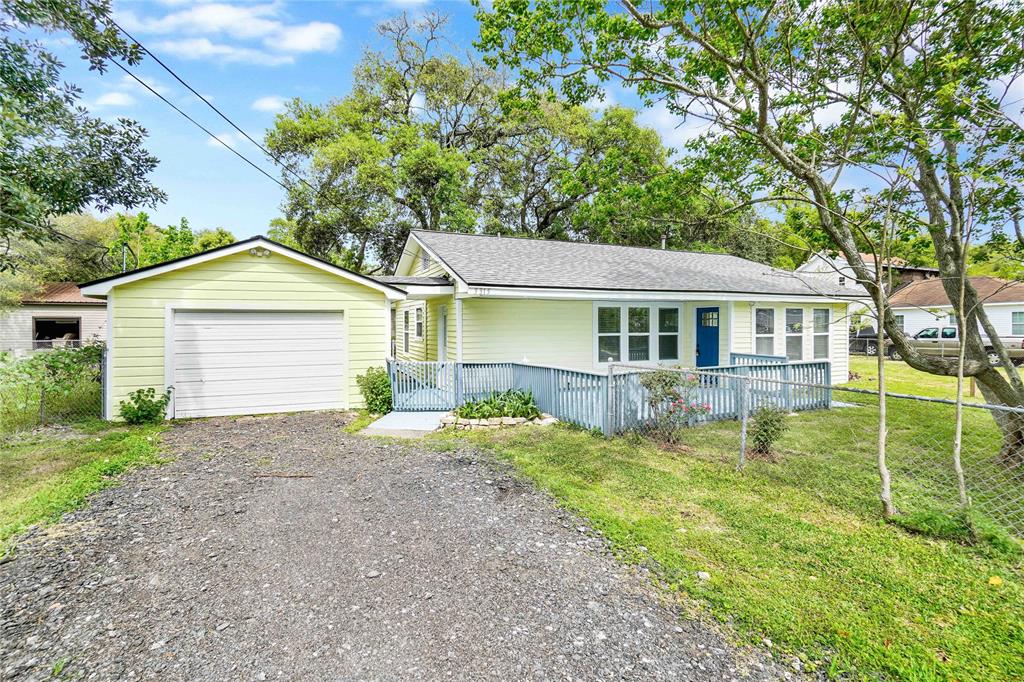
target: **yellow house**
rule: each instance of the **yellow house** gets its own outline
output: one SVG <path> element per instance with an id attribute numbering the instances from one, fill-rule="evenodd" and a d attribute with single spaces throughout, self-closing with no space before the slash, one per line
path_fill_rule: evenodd
<path id="1" fill-rule="evenodd" d="M 844 383 L 848 376 L 848 304 L 855 295 L 842 287 L 726 254 L 716 254 L 419 230 L 411 232 L 394 275 L 376 279 L 403 289 L 408 297 L 394 304 L 394 353 L 398 360 L 443 360 L 473 363 L 510 361 L 604 373 L 610 363 L 647 366 L 662 364 L 704 367 L 729 365 L 733 353 L 783 356 L 792 361 L 829 360 L 832 383 Z"/>
<path id="2" fill-rule="evenodd" d="M 390 349 L 390 307 L 407 296 L 401 290 L 258 237 L 206 252 L 85 284 L 81 289 L 84 295 L 107 300 L 107 357 L 104 370 L 105 418 L 117 418 L 120 402 L 137 389 L 153 388 L 159 393 L 173 386 L 167 417 L 191 417 L 359 407 L 363 401 L 354 378 L 372 366 L 382 366 Z"/>

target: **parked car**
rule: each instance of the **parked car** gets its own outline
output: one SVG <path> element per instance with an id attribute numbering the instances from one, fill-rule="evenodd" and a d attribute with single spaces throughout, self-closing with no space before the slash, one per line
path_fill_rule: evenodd
<path id="1" fill-rule="evenodd" d="M 871 356 L 877 355 L 878 349 L 877 333 L 873 326 L 864 326 L 855 332 L 851 333 L 849 339 L 849 351 L 852 353 L 859 353 Z M 886 335 L 883 342 L 888 343 L 888 336 Z"/>
<path id="2" fill-rule="evenodd" d="M 923 354 L 951 357 L 958 357 L 959 350 L 958 328 L 953 326 L 944 327 L 929 327 L 921 330 L 910 339 L 910 345 Z M 1016 365 L 1024 363 L 1024 337 L 1016 336 L 1000 337 L 1012 362 Z M 987 338 L 983 334 L 982 339 L 989 354 L 989 360 L 994 365 L 1000 364 L 1000 358 L 990 346 Z M 901 355 L 892 343 L 886 343 L 886 353 L 892 360 L 901 360 Z"/>

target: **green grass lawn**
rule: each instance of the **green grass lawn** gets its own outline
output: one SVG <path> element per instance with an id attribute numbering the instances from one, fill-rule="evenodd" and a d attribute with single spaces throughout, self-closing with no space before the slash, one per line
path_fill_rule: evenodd
<path id="1" fill-rule="evenodd" d="M 887 390 L 891 392 L 941 398 L 956 399 L 956 378 L 934 375 L 916 370 L 904 362 L 887 360 L 885 365 L 886 369 Z M 850 363 L 851 381 L 848 385 L 852 387 L 878 390 L 877 367 L 877 358 L 858 355 L 850 355 Z M 965 400 L 984 402 L 979 390 L 976 395 L 971 397 L 969 379 L 965 379 L 964 392 Z"/>
<path id="2" fill-rule="evenodd" d="M 605 534 L 625 561 L 651 563 L 673 591 L 705 602 L 715 615 L 734 624 L 741 636 L 755 642 L 770 638 L 778 649 L 799 655 L 807 664 L 836 678 L 922 680 L 1024 680 L 1024 599 L 1021 545 L 1001 534 L 973 545 L 916 533 L 880 520 L 873 463 L 872 405 L 789 417 L 791 428 L 779 449 L 785 451 L 779 462 L 751 461 L 742 473 L 735 470 L 737 435 L 733 422 L 691 428 L 682 451 L 668 452 L 637 438 L 608 439 L 566 427 L 433 435 L 436 446 L 450 450 L 468 442 L 494 452 Z M 894 488 L 897 498 L 918 509 L 941 503 L 935 480 L 926 470 L 909 477 L 897 472 Z M 918 404 L 922 411 L 901 414 L 893 428 L 894 442 L 910 443 L 923 430 L 948 427 L 933 423 L 932 405 Z M 710 581 L 697 580 L 696 571 L 710 572 Z"/>
<path id="3" fill-rule="evenodd" d="M 4 554 L 19 533 L 36 523 L 56 521 L 64 513 L 81 505 L 91 493 L 114 483 L 117 475 L 133 467 L 158 461 L 157 453 L 159 434 L 163 427 L 112 427 L 102 422 L 85 424 L 68 437 L 50 435 L 10 437 L 0 443 L 0 557 Z"/>

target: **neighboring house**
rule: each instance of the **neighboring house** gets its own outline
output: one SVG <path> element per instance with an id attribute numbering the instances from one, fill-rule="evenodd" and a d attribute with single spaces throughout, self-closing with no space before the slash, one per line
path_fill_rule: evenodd
<path id="1" fill-rule="evenodd" d="M 824 281 L 844 288 L 857 296 L 860 304 L 850 309 L 871 307 L 870 297 L 864 286 L 859 283 L 852 267 L 842 254 L 833 256 L 824 251 L 813 255 L 803 264 L 797 268 L 796 272 L 819 277 Z M 936 278 L 940 275 L 937 268 L 910 265 L 905 260 L 898 258 L 890 258 L 885 266 L 889 281 L 888 286 L 889 291 L 895 291 L 908 284 L 918 281 Z M 875 257 L 871 254 L 860 253 L 861 257 L 869 268 L 874 271 Z"/>
<path id="2" fill-rule="evenodd" d="M 940 279 L 929 279 L 913 283 L 896 291 L 889 299 L 891 309 L 906 334 L 913 335 L 926 328 L 935 327 L 956 326 L 955 314 Z M 1000 336 L 1024 336 L 1024 283 L 1009 281 L 987 276 L 969 277 L 993 325 Z"/>
<path id="3" fill-rule="evenodd" d="M 398 358 L 426 360 L 517 361 L 605 372 L 610 362 L 707 366 L 730 363 L 730 352 L 788 355 L 793 360 L 829 360 L 835 383 L 847 380 L 847 292 L 839 288 L 806 283 L 792 273 L 726 255 L 417 231 L 408 239 L 395 276 L 372 278 L 337 267 L 260 237 L 83 285 L 82 293 L 107 300 L 108 319 L 105 414 L 116 417 L 119 403 L 136 389 L 174 387 L 168 413 L 173 418 L 358 407 L 363 403 L 355 378 L 369 367 L 384 366 L 394 346 Z"/>
<path id="4" fill-rule="evenodd" d="M 610 362 L 650 365 L 665 364 L 701 367 L 729 364 L 731 352 L 785 355 L 794 360 L 830 359 L 834 383 L 847 381 L 847 304 L 857 295 L 847 288 L 728 255 L 414 230 L 408 239 L 394 276 L 376 278 L 405 290 L 408 298 L 397 305 L 395 316 L 395 350 L 400 360 L 514 361 L 604 372 Z"/>
<path id="5" fill-rule="evenodd" d="M 65 345 L 75 345 L 92 340 L 104 341 L 106 333 L 106 305 L 104 301 L 83 296 L 75 283 L 61 282 L 45 285 L 41 294 L 24 298 L 20 306 L 0 313 L 0 352 L 5 351 L 19 353 Z"/>

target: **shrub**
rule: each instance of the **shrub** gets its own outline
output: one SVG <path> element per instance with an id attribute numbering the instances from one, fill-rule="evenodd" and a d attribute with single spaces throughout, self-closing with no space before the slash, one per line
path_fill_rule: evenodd
<path id="1" fill-rule="evenodd" d="M 367 369 L 365 374 L 357 376 L 356 380 L 365 402 L 366 408 L 370 413 L 379 414 L 386 414 L 392 410 L 392 392 L 390 378 L 386 369 L 381 367 L 372 367 Z"/>
<path id="2" fill-rule="evenodd" d="M 128 400 L 120 402 L 120 414 L 127 423 L 135 425 L 140 424 L 157 423 L 164 420 L 167 406 L 170 400 L 172 388 L 168 387 L 162 395 L 157 396 L 154 388 L 139 389 L 129 394 Z"/>
<path id="3" fill-rule="evenodd" d="M 648 427 L 652 436 L 663 443 L 676 444 L 681 438 L 683 429 L 711 411 L 711 405 L 701 399 L 699 376 L 691 372 L 672 369 L 662 369 L 640 374 L 639 383 L 648 391 L 648 400 L 654 419 Z"/>
<path id="4" fill-rule="evenodd" d="M 753 452 L 760 455 L 767 455 L 771 453 L 775 444 L 787 430 L 788 426 L 785 421 L 785 412 L 774 406 L 761 406 L 754 411 L 752 419 L 750 436 Z"/>
<path id="5" fill-rule="evenodd" d="M 527 391 L 510 390 L 505 392 L 495 393 L 480 399 L 467 401 L 454 411 L 458 417 L 469 419 L 485 419 L 503 417 L 523 418 L 530 419 L 540 416 L 540 411 L 531 392 Z"/>

